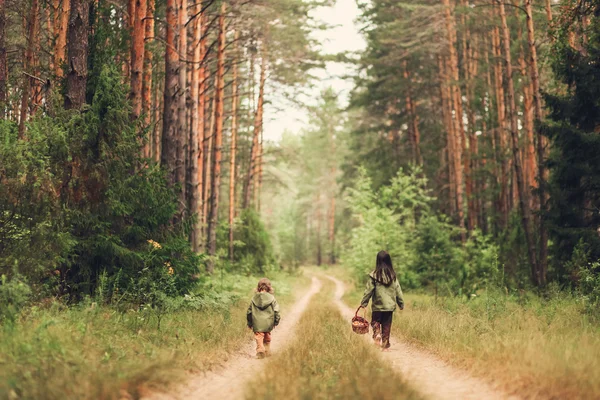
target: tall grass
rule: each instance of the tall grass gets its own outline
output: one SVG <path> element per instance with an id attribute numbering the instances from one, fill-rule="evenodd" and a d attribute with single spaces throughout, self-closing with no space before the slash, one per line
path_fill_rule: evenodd
<path id="1" fill-rule="evenodd" d="M 118 311 L 113 308 L 89 303 L 69 308 L 56 303 L 45 309 L 34 307 L 14 325 L 0 327 L 0 398 L 49 399 L 110 399 L 130 396 L 137 397 L 151 387 L 167 385 L 180 379 L 186 370 L 200 371 L 208 369 L 226 359 L 229 352 L 239 346 L 248 334 L 245 324 L 245 314 L 251 290 L 256 283 L 256 278 L 226 276 L 217 282 L 219 290 L 207 305 L 199 310 L 180 310 L 163 315 L 159 330 L 157 320 L 152 314 L 138 310 Z M 273 281 L 279 300 L 284 308 L 292 300 L 294 290 L 305 284 L 307 279 L 280 274 Z"/>
<path id="2" fill-rule="evenodd" d="M 451 363 L 466 369 L 477 375 L 499 384 L 509 392 L 518 394 L 526 398 L 558 398 L 581 399 L 600 398 L 600 325 L 586 314 L 583 304 L 566 294 L 558 292 L 548 300 L 532 295 L 509 296 L 501 292 L 490 291 L 468 301 L 463 298 L 445 297 L 435 297 L 424 294 L 405 293 L 406 307 L 404 311 L 395 315 L 392 334 L 432 351 Z M 355 286 L 345 299 L 352 304 L 358 304 L 363 289 Z"/>
<path id="3" fill-rule="evenodd" d="M 264 372 L 249 387 L 246 394 L 246 399 L 285 399 L 289 400 L 302 399 L 361 399 L 365 400 L 408 399 L 416 399 L 420 398 L 379 356 L 377 350 L 351 331 L 350 325 L 341 317 L 339 311 L 322 294 L 313 300 L 308 311 L 300 320 L 297 338 L 284 350 L 268 361 Z M 331 293 L 333 289 L 325 287 L 322 293 Z"/>

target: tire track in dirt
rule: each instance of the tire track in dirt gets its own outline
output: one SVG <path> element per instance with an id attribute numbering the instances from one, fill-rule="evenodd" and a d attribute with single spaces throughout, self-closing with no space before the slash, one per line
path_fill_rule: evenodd
<path id="1" fill-rule="evenodd" d="M 255 358 L 255 346 L 254 341 L 249 341 L 238 353 L 230 358 L 219 370 L 202 373 L 193 377 L 183 385 L 168 393 L 155 393 L 142 399 L 149 400 L 199 399 L 210 398 L 216 398 L 232 400 L 243 399 L 247 383 L 252 379 L 254 379 L 266 364 L 266 360 L 259 360 Z M 320 291 L 322 285 L 319 279 L 313 276 L 311 285 L 307 293 L 293 305 L 290 311 L 283 315 L 280 325 L 275 329 L 271 349 L 275 355 L 294 338 L 294 331 L 301 316 L 306 309 L 312 297 Z"/>
<path id="2" fill-rule="evenodd" d="M 381 352 L 382 356 L 396 371 L 400 373 L 413 388 L 428 398 L 443 400 L 499 400 L 503 399 L 518 400 L 519 397 L 509 395 L 501 390 L 496 389 L 486 382 L 472 376 L 466 372 L 451 366 L 431 353 L 420 349 L 397 338 L 392 336 L 392 348 L 387 352 Z M 324 276 L 336 284 L 335 302 L 341 313 L 349 322 L 356 311 L 346 305 L 342 300 L 345 290 L 345 283 L 329 275 Z M 366 341 L 371 342 L 371 335 L 363 335 Z"/>

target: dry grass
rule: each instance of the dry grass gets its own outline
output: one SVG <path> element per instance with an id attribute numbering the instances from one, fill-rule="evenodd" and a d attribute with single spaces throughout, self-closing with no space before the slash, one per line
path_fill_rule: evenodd
<path id="1" fill-rule="evenodd" d="M 435 298 L 429 295 L 405 293 L 406 309 L 401 313 L 396 313 L 392 334 L 432 351 L 453 364 L 468 370 L 474 374 L 499 384 L 509 392 L 531 399 L 585 399 L 600 398 L 600 326 L 584 314 L 582 305 L 566 295 L 559 295 L 550 300 L 542 300 L 532 295 L 520 300 L 499 293 L 483 294 L 472 301 L 456 298 Z M 345 298 L 351 304 L 357 304 L 362 294 L 362 288 L 354 288 Z M 339 271 L 333 271 L 340 277 Z"/>
<path id="2" fill-rule="evenodd" d="M 164 316 L 159 331 L 155 320 L 148 320 L 145 314 L 133 311 L 122 313 L 107 307 L 79 307 L 67 309 L 57 306 L 47 309 L 33 309 L 14 327 L 0 327 L 0 398 L 55 399 L 107 399 L 120 398 L 126 392 L 136 397 L 150 386 L 159 387 L 178 381 L 187 370 L 199 371 L 209 369 L 227 358 L 228 353 L 239 346 L 247 337 L 245 314 L 251 290 L 256 283 L 256 278 L 228 277 L 224 285 L 234 293 L 238 293 L 242 298 L 229 308 L 219 310 L 208 307 L 200 311 L 178 311 Z M 283 307 L 292 302 L 294 292 L 307 285 L 307 278 L 279 275 L 273 281 L 279 299 Z"/>
<path id="3" fill-rule="evenodd" d="M 299 323 L 299 335 L 288 347 L 268 361 L 264 372 L 258 379 L 251 383 L 247 391 L 246 399 L 284 399 L 288 400 L 305 399 L 360 399 L 364 400 L 407 399 L 416 399 L 421 398 L 380 358 L 377 350 L 351 331 L 350 325 L 340 316 L 339 312 L 327 298 L 332 291 L 331 286 L 325 286 L 321 295 L 314 299 Z"/>

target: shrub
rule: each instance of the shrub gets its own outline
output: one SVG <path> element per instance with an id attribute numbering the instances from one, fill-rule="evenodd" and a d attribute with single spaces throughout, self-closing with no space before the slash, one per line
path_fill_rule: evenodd
<path id="1" fill-rule="evenodd" d="M 27 129 L 28 140 L 17 140 L 15 125 L 5 122 L 0 125 L 0 269 L 10 276 L 13 266 L 41 291 L 46 290 L 54 294 L 67 295 L 74 300 L 96 294 L 102 277 L 102 293 L 106 302 L 124 296 L 134 298 L 136 302 L 145 302 L 147 294 L 155 289 L 168 296 L 184 293 L 193 285 L 193 277 L 198 271 L 200 260 L 190 249 L 181 224 L 171 224 L 178 209 L 173 189 L 168 186 L 163 172 L 158 166 L 140 158 L 141 146 L 135 125 L 131 120 L 126 88 L 116 67 L 104 67 L 95 81 L 94 94 L 90 105 L 83 112 L 58 110 L 54 115 L 44 115 L 32 118 Z M 156 248 L 148 240 L 160 245 Z"/>
<path id="2" fill-rule="evenodd" d="M 395 268 L 404 287 L 431 287 L 444 294 L 469 296 L 485 285 L 498 283 L 498 249 L 487 237 L 478 232 L 473 232 L 466 244 L 462 245 L 458 240 L 460 231 L 445 216 L 434 214 L 431 205 L 435 200 L 430 194 L 427 188 L 427 182 L 417 167 L 405 171 L 401 169 L 388 185 L 375 192 L 365 170 L 361 169 L 354 187 L 348 190 L 347 199 L 355 224 L 344 252 L 344 259 L 354 270 L 361 280 L 366 278 L 366 273 L 373 268 L 377 252 L 383 249 L 388 251 L 392 256 Z"/>
<path id="3" fill-rule="evenodd" d="M 239 272 L 250 273 L 263 273 L 275 265 L 275 259 L 273 249 L 268 232 L 266 231 L 265 227 L 258 214 L 253 209 L 245 209 L 242 212 L 234 228 L 235 249 L 234 254 L 234 264 L 233 269 Z M 222 234 L 220 248 L 228 248 L 228 236 Z"/>
<path id="4" fill-rule="evenodd" d="M 13 323 L 24 305 L 25 306 L 28 302 L 31 294 L 31 288 L 18 276 L 14 276 L 10 279 L 4 274 L 0 276 L 0 323 L 8 321 Z"/>

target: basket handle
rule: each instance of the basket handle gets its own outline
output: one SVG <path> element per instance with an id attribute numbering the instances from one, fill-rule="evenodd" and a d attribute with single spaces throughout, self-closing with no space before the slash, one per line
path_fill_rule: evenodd
<path id="1" fill-rule="evenodd" d="M 358 316 L 358 313 L 362 307 L 363 306 L 359 306 L 356 311 L 355 313 L 355 317 Z M 366 307 L 364 310 L 363 316 L 366 316 Z"/>

